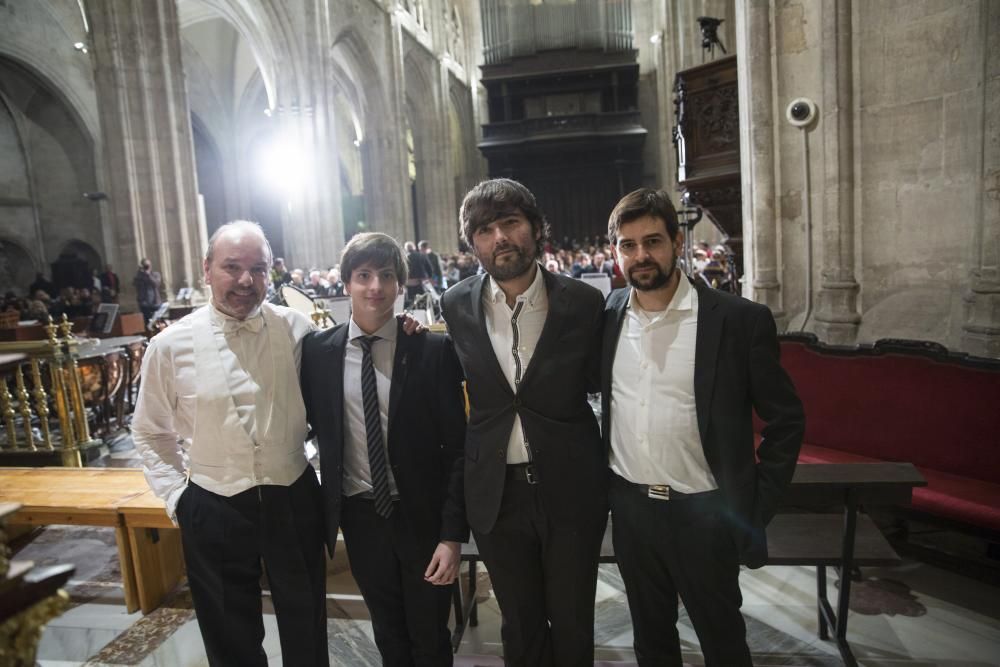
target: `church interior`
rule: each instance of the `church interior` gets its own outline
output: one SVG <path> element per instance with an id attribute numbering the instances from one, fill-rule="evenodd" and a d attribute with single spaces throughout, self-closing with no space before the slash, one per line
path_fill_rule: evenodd
<path id="1" fill-rule="evenodd" d="M 441 261 L 436 289 L 408 304 L 431 328 L 442 327 L 438 291 L 477 273 L 477 261 L 459 233 L 459 208 L 467 191 L 486 178 L 513 178 L 532 190 L 552 229 L 545 246 L 545 268 L 609 289 L 626 284 L 610 260 L 607 217 L 622 195 L 643 186 L 667 190 L 682 219 L 684 270 L 694 279 L 769 307 L 777 324 L 783 363 L 806 407 L 806 436 L 798 469 L 848 470 L 836 483 L 803 473 L 792 482 L 791 514 L 777 516 L 771 563 L 740 574 L 749 648 L 757 665 L 983 666 L 1000 664 L 1000 62 L 1000 1 L 982 0 L 0 0 L 0 384 L 0 665 L 207 665 L 180 556 L 179 534 L 145 484 L 129 432 L 147 340 L 210 299 L 202 264 L 211 234 L 230 220 L 257 221 L 283 264 L 272 292 L 324 328 L 346 308 L 339 262 L 346 243 L 358 232 L 379 232 L 433 249 Z M 478 554 L 464 551 L 452 620 L 455 665 L 502 665 L 501 612 Z M 331 665 L 381 665 L 364 603 L 342 548 L 327 562 L 327 613 Z M 595 621 L 596 665 L 637 665 L 623 581 L 611 555 L 600 564 Z M 271 600 L 264 592 L 265 648 L 271 665 L 282 664 Z M 683 608 L 679 626 L 685 665 L 706 664 Z M 151 302 L 140 287 L 150 270 L 157 280 Z"/>

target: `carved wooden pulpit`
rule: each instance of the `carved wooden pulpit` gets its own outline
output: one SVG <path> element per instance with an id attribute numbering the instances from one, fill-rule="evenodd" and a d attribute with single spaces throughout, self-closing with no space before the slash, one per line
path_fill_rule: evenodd
<path id="1" fill-rule="evenodd" d="M 699 206 L 724 236 L 724 244 L 731 250 L 737 278 L 743 276 L 743 245 L 741 195 L 739 113 L 737 79 L 737 61 L 734 55 L 679 72 L 675 81 L 675 124 L 673 136 L 678 162 L 678 186 L 684 205 Z"/>

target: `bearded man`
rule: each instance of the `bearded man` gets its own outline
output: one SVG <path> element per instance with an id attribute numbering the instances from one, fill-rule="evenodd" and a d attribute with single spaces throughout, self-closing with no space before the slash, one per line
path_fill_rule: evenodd
<path id="1" fill-rule="evenodd" d="M 606 307 L 602 366 L 603 438 L 610 455 L 610 499 L 614 548 L 629 602 L 637 661 L 641 667 L 682 666 L 677 624 L 679 595 L 698 636 L 708 667 L 751 666 L 738 579 L 741 563 L 753 568 L 763 565 L 767 557 L 765 529 L 792 477 L 804 432 L 803 408 L 781 364 L 774 320 L 768 307 L 692 282 L 676 267 L 684 239 L 667 192 L 641 188 L 625 196 L 610 214 L 608 234 L 614 256 L 630 286 L 610 293 Z M 752 417 L 754 409 L 765 424 L 761 442 L 755 453 Z"/>
<path id="2" fill-rule="evenodd" d="M 548 227 L 529 189 L 507 178 L 482 182 L 466 195 L 460 211 L 461 233 L 486 272 L 466 279 L 444 293 L 442 309 L 465 373 L 470 406 L 465 452 L 466 510 L 480 553 L 488 569 L 501 611 L 505 665 L 532 667 L 593 665 L 593 624 L 598 556 L 607 519 L 606 460 L 595 416 L 587 401 L 587 390 L 597 391 L 603 300 L 599 291 L 581 282 L 548 272 L 538 263 Z"/>

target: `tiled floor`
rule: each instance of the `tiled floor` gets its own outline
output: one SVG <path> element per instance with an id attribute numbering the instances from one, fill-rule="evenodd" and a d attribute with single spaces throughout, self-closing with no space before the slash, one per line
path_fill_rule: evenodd
<path id="1" fill-rule="evenodd" d="M 42 531 L 16 555 L 39 563 L 70 562 L 78 567 L 69 589 L 74 606 L 46 627 L 37 658 L 44 667 L 79 665 L 130 665 L 183 667 L 207 664 L 187 591 L 181 588 L 166 605 L 147 616 L 126 613 L 118 575 L 114 539 L 110 528 L 54 527 Z M 920 563 L 908 562 L 894 568 L 864 570 L 865 580 L 854 587 L 849 637 L 861 664 L 869 666 L 928 665 L 975 667 L 1000 664 L 1000 590 Z M 802 567 L 772 567 L 741 574 L 749 641 L 756 665 L 840 665 L 834 644 L 817 639 L 813 570 Z M 331 664 L 355 667 L 381 664 L 371 638 L 370 624 L 341 549 L 328 568 L 329 639 Z M 596 615 L 597 659 L 608 661 L 631 661 L 631 629 L 620 577 L 614 566 L 601 566 Z M 458 655 L 500 656 L 498 607 L 484 585 L 478 627 L 467 630 Z M 265 599 L 266 651 L 273 666 L 281 664 L 273 613 Z M 695 635 L 681 610 L 681 635 L 687 663 L 702 664 Z M 488 664 L 483 659 L 469 664 Z"/>
<path id="2" fill-rule="evenodd" d="M 148 666 L 189 667 L 207 665 L 188 591 L 182 587 L 166 604 L 147 616 L 126 613 L 113 534 L 110 528 L 50 527 L 39 532 L 15 557 L 40 563 L 73 563 L 77 570 L 68 588 L 73 606 L 46 627 L 37 658 L 43 667 L 143 665 Z M 1000 666 L 1000 589 L 914 560 L 896 567 L 864 570 L 864 581 L 854 584 L 848 636 L 859 662 L 867 667 L 919 666 L 966 667 Z M 822 667 L 842 664 L 834 643 L 817 639 L 814 569 L 805 567 L 770 567 L 741 573 L 748 638 L 755 665 Z M 328 565 L 328 622 L 331 665 L 361 667 L 380 664 L 367 614 L 342 548 Z M 596 659 L 628 664 L 633 661 L 631 625 L 621 580 L 615 565 L 601 565 L 595 616 Z M 501 665 L 500 612 L 490 592 L 487 575 L 479 571 L 479 627 L 467 629 L 455 663 L 465 665 Z M 679 626 L 686 663 L 703 664 L 697 639 L 682 608 Z M 134 449 L 127 437 L 113 443 L 102 464 L 115 467 L 136 465 Z M 265 596 L 265 649 L 272 665 L 282 665 L 273 612 Z"/>

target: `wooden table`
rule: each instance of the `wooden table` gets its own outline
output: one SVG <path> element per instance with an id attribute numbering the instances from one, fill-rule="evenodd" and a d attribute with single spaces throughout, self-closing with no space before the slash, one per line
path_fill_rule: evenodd
<path id="1" fill-rule="evenodd" d="M 831 515 L 841 524 L 839 562 L 816 562 L 818 633 L 821 639 L 828 639 L 831 627 L 841 656 L 847 667 L 856 667 L 857 663 L 846 637 L 853 568 L 859 564 L 857 553 L 868 549 L 888 547 L 890 552 L 895 555 L 879 531 L 871 532 L 874 525 L 868 515 L 859 515 L 858 510 L 863 506 L 909 505 L 914 487 L 926 485 L 926 481 L 912 463 L 885 463 L 801 464 L 797 466 L 791 487 L 786 495 L 784 505 L 799 508 L 834 506 L 843 506 L 842 516 Z M 834 565 L 840 569 L 840 589 L 835 612 L 827 594 L 826 565 Z"/>
<path id="2" fill-rule="evenodd" d="M 0 502 L 18 502 L 23 507 L 9 519 L 9 524 L 110 526 L 114 528 L 128 613 L 138 610 L 148 613 L 158 607 L 164 596 L 176 586 L 184 572 L 179 530 L 167 518 L 164 504 L 151 493 L 141 470 L 104 468 L 0 468 Z"/>

